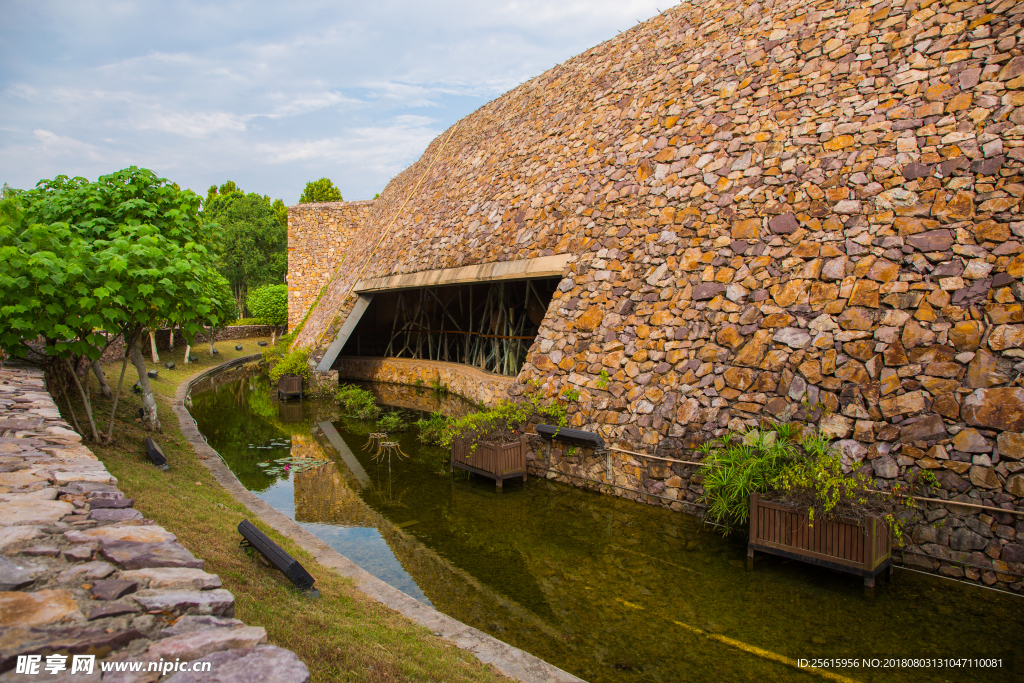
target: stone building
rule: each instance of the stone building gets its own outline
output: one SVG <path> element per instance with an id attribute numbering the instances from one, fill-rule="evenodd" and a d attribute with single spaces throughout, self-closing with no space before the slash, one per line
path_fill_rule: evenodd
<path id="1" fill-rule="evenodd" d="M 1024 3 L 896 0 L 683 3 L 546 72 L 482 107 L 434 140 L 420 160 L 395 178 L 373 203 L 290 209 L 289 245 L 335 221 L 347 236 L 329 263 L 335 272 L 306 284 L 290 263 L 289 286 L 302 289 L 302 307 L 320 295 L 295 343 L 313 347 L 322 367 L 344 365 L 343 348 L 374 292 L 460 282 L 552 274 L 551 259 L 561 258 L 557 283 L 508 394 L 579 395 L 569 403 L 570 426 L 599 431 L 607 441 L 641 454 L 679 457 L 711 435 L 744 430 L 763 418 L 808 420 L 839 440 L 847 465 L 871 475 L 882 488 L 927 468 L 942 485 L 932 496 L 970 502 L 987 510 L 935 504 L 902 557 L 905 564 L 1019 590 L 1024 572 L 1024 517 L 995 511 L 1023 509 L 1024 485 L 1024 284 L 1024 176 Z M 613 472 L 585 457 L 563 462 L 564 471 L 620 483 L 679 510 L 700 493 L 690 467 L 618 455 Z M 385 379 L 388 363 L 363 364 Z"/>

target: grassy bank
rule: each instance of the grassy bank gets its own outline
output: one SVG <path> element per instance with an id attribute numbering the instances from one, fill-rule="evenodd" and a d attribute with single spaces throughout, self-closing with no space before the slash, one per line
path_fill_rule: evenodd
<path id="1" fill-rule="evenodd" d="M 204 368 L 259 351 L 255 340 L 217 342 L 220 355 L 211 357 L 207 345 L 195 350 L 201 361 L 185 366 L 182 347 L 161 354 L 161 364 L 146 363 L 160 372 L 152 381 L 164 433 L 156 436 L 169 460 L 170 470 L 161 472 L 150 464 L 142 447 L 142 440 L 148 435 L 135 418 L 142 399 L 130 390 L 135 378 L 130 364 L 126 374 L 111 445 L 87 444 L 119 480 L 120 489 L 135 500 L 136 509 L 177 535 L 181 543 L 205 562 L 207 571 L 218 574 L 236 598 L 236 615 L 251 625 L 264 626 L 272 643 L 295 651 L 309 667 L 313 681 L 491 681 L 508 680 L 497 671 L 356 590 L 348 580 L 317 564 L 314 559 L 288 540 L 261 523 L 214 480 L 183 437 L 171 407 L 178 383 Z M 310 570 L 323 597 L 312 601 L 299 594 L 281 574 L 247 555 L 238 546 L 237 524 L 247 517 Z M 121 363 L 104 366 L 108 381 L 115 389 Z M 94 397 L 99 420 L 109 418 L 109 401 Z M 162 363 L 173 359 L 177 368 L 166 371 Z M 74 407 L 81 420 L 84 412 L 78 404 Z M 243 345 L 243 351 L 235 351 L 236 342 Z"/>

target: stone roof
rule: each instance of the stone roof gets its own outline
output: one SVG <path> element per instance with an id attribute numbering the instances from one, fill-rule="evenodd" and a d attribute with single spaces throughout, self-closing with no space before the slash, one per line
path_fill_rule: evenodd
<path id="1" fill-rule="evenodd" d="M 571 411 L 572 425 L 600 430 L 607 438 L 653 449 L 726 428 L 741 429 L 762 417 L 801 414 L 803 403 L 827 409 L 824 426 L 837 436 L 875 443 L 890 424 L 938 419 L 919 440 L 925 448 L 963 426 L 960 410 L 975 394 L 1013 383 L 1024 337 L 1024 249 L 1020 200 L 1024 192 L 1024 56 L 1021 51 L 1024 3 L 1011 2 L 762 2 L 684 3 L 526 82 L 463 119 L 433 142 L 420 160 L 389 183 L 297 343 L 324 348 L 354 301 L 348 294 L 356 279 L 563 253 L 574 254 L 517 386 L 535 378 L 549 397 L 572 385 L 583 392 Z M 981 428 L 1024 430 L 1015 418 L 979 418 L 980 403 L 963 419 Z M 994 491 L 1014 472 L 981 466 L 975 478 Z M 603 369 L 612 380 L 604 390 L 597 381 Z"/>

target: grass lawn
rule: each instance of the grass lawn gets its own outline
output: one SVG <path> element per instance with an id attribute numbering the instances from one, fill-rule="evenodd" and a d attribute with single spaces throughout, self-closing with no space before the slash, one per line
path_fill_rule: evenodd
<path id="1" fill-rule="evenodd" d="M 142 399 L 130 390 L 137 377 L 130 363 L 127 368 L 111 445 L 87 444 L 119 481 L 120 488 L 142 513 L 178 536 L 180 542 L 206 563 L 206 570 L 219 575 L 225 587 L 236 596 L 236 616 L 248 624 L 265 627 L 270 643 L 295 651 L 310 669 L 313 681 L 504 681 L 509 679 L 422 627 L 357 591 L 350 581 L 317 564 L 312 557 L 256 519 L 254 515 L 217 484 L 182 435 L 171 407 L 177 384 L 201 369 L 261 350 L 254 340 L 218 342 L 219 356 L 210 356 L 208 344 L 193 350 L 200 358 L 199 363 L 184 365 L 184 346 L 160 354 L 160 365 L 147 363 L 160 374 L 153 382 L 163 433 L 155 435 L 169 460 L 169 471 L 156 470 L 146 457 L 141 443 L 148 434 L 135 419 Z M 311 572 L 323 597 L 316 601 L 303 597 L 284 576 L 244 553 L 238 546 L 237 524 L 248 517 Z M 111 402 L 93 394 L 99 430 L 105 431 Z M 109 385 L 115 390 L 122 363 L 104 366 Z M 84 410 L 77 403 L 74 408 L 80 420 L 84 420 Z M 177 368 L 168 371 L 162 364 L 173 359 Z M 243 351 L 235 351 L 235 344 L 243 344 Z"/>

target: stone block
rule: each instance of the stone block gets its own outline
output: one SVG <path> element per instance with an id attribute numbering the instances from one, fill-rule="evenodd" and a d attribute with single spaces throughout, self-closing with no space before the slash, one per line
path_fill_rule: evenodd
<path id="1" fill-rule="evenodd" d="M 7 628 L 44 626 L 58 622 L 71 620 L 82 617 L 72 593 L 66 590 L 53 590 L 49 589 L 36 592 L 0 592 L 0 625 Z"/>
<path id="2" fill-rule="evenodd" d="M 153 567 L 122 572 L 120 576 L 125 579 L 136 581 L 148 581 L 148 587 L 152 589 L 163 588 L 202 590 L 221 587 L 221 581 L 217 575 L 210 574 L 200 569 L 177 567 Z"/>
<path id="3" fill-rule="evenodd" d="M 992 450 L 992 444 L 974 428 L 966 428 L 961 431 L 953 438 L 952 445 L 955 450 L 971 453 L 990 453 Z"/>
<path id="4" fill-rule="evenodd" d="M 234 597 L 229 591 L 222 589 L 215 589 L 207 591 L 179 590 L 158 590 L 148 589 L 133 593 L 130 597 L 148 611 L 167 611 L 174 614 L 192 614 L 222 616 L 233 617 L 234 609 Z"/>
<path id="5" fill-rule="evenodd" d="M 900 440 L 904 443 L 911 443 L 917 441 L 931 441 L 944 439 L 948 436 L 943 419 L 938 414 L 930 414 L 924 416 L 915 422 L 901 427 Z"/>
<path id="6" fill-rule="evenodd" d="M 214 653 L 195 661 L 212 663 L 210 673 L 179 672 L 166 679 L 166 683 L 205 683 L 210 680 L 220 683 L 308 683 L 310 676 L 308 669 L 294 653 L 274 646 L 259 645 L 254 647 L 235 649 Z"/>
<path id="7" fill-rule="evenodd" d="M 961 416 L 968 425 L 1007 431 L 1018 432 L 1024 431 L 1024 388 L 1016 387 L 978 389 L 964 399 L 961 406 Z"/>
<path id="8" fill-rule="evenodd" d="M 45 571 L 45 567 L 20 558 L 10 559 L 0 555 L 0 591 L 13 591 L 30 584 Z M 4 624 L 0 619 L 0 625 Z"/>
<path id="9" fill-rule="evenodd" d="M 99 551 L 107 559 L 127 569 L 140 569 L 150 567 L 181 567 L 203 569 L 204 561 L 195 558 L 189 551 L 179 544 L 174 542 L 156 543 L 115 542 L 104 543 Z"/>
<path id="10" fill-rule="evenodd" d="M 266 631 L 261 627 L 251 627 L 243 626 L 236 628 L 218 628 L 193 632 L 162 639 L 151 645 L 147 651 L 148 655 L 169 660 L 175 659 L 194 660 L 216 652 L 238 648 L 247 648 L 266 643 Z"/>

